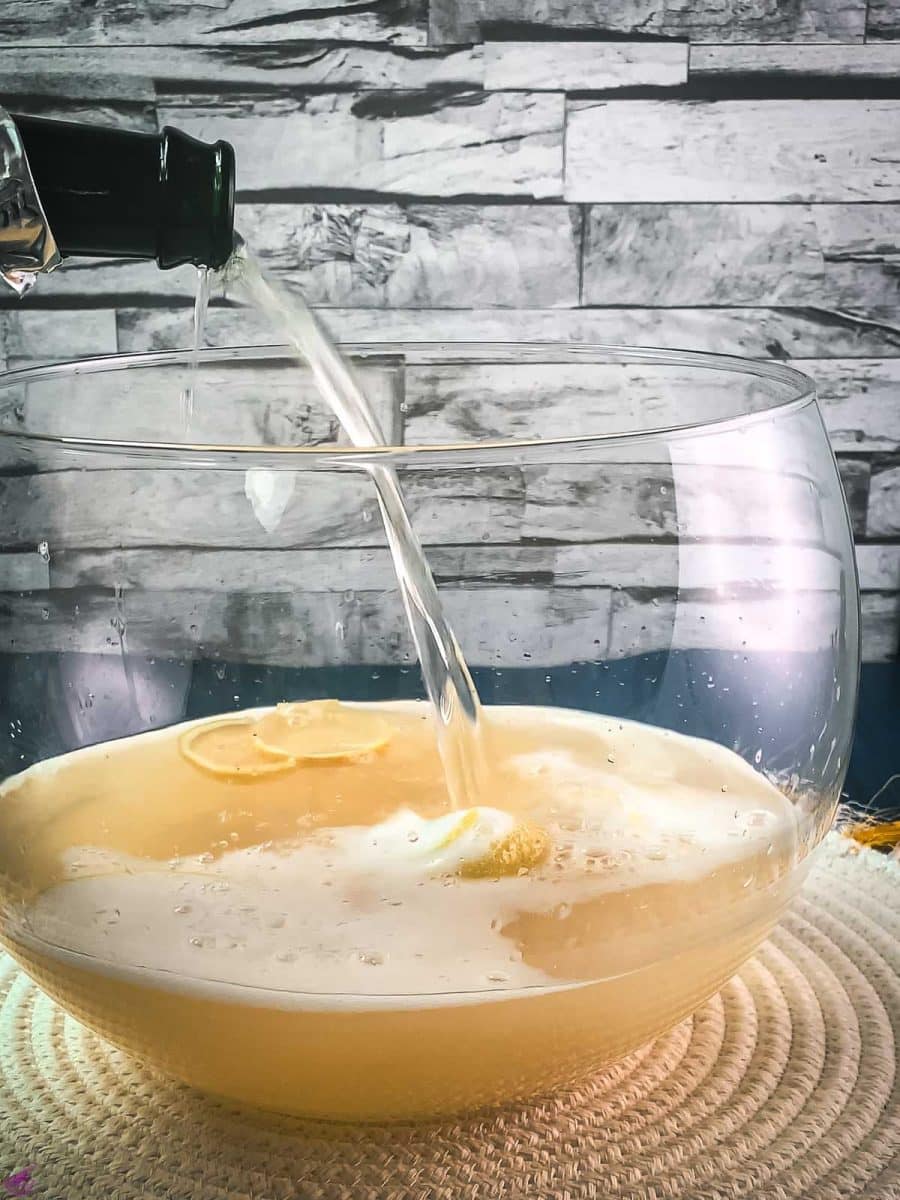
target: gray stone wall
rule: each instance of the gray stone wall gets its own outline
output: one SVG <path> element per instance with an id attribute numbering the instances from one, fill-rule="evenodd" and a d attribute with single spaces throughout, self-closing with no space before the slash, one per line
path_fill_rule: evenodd
<path id="1" fill-rule="evenodd" d="M 5 0 L 0 9 L 0 103 L 15 110 L 155 130 L 167 123 L 236 145 L 239 169 L 238 225 L 272 270 L 322 308 L 330 327 L 344 339 L 551 339 L 684 347 L 790 360 L 816 379 L 852 512 L 863 598 L 865 658 L 896 657 L 900 605 L 900 0 L 752 0 L 723 4 L 718 0 L 338 0 L 326 6 L 312 0 L 156 0 L 132 6 L 113 0 Z M 127 262 L 69 263 L 23 302 L 1 300 L 0 369 L 90 354 L 185 345 L 189 337 L 194 276 Z M 536 547 L 554 621 L 566 622 L 571 548 Z M 209 339 L 215 343 L 271 340 L 271 333 L 235 307 L 220 304 L 211 314 Z M 514 568 L 517 524 L 506 549 L 465 560 L 490 585 L 491 563 L 505 580 Z M 423 440 L 428 429 L 428 405 L 412 403 L 399 416 L 398 435 Z M 77 577 L 97 570 L 95 541 L 69 548 Z M 156 570 L 147 554 L 166 555 L 155 549 L 131 551 L 137 575 Z M 439 560 L 455 579 L 465 548 L 454 544 Z M 7 555 L 9 580 L 31 568 Z M 496 421 L 488 382 L 477 400 Z"/>

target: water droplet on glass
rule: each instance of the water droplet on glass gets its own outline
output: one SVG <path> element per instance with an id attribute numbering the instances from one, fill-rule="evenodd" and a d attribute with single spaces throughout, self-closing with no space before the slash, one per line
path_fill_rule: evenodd
<path id="1" fill-rule="evenodd" d="M 375 966 L 383 964 L 384 960 L 383 955 L 376 951 L 360 951 L 358 957 L 362 963 Z"/>
<path id="2" fill-rule="evenodd" d="M 565 920 L 570 916 L 572 909 L 570 904 L 566 903 L 560 903 L 555 910 L 555 916 L 560 920 Z"/>
<path id="3" fill-rule="evenodd" d="M 277 914 L 269 919 L 266 923 L 269 928 L 276 929 L 282 928 L 285 924 L 286 918 L 286 914 Z"/>
<path id="4" fill-rule="evenodd" d="M 45 563 L 49 563 L 50 559 L 50 552 L 48 543 L 46 540 L 42 540 L 38 543 L 37 550 L 38 554 Z"/>
<path id="5" fill-rule="evenodd" d="M 754 763 L 758 765 L 761 763 L 762 757 L 762 752 L 761 748 L 758 748 L 754 755 Z"/>
<path id="6" fill-rule="evenodd" d="M 207 935 L 202 936 L 194 936 L 189 939 L 191 945 L 197 948 L 208 949 L 215 949 L 216 941 L 215 937 Z"/>
<path id="7" fill-rule="evenodd" d="M 497 983 L 508 982 L 509 976 L 505 973 L 497 971 L 488 974 L 487 977 L 488 981 Z"/>
<path id="8" fill-rule="evenodd" d="M 175 914 L 182 915 L 190 913 L 192 910 L 191 904 L 182 904 L 175 906 L 173 910 Z"/>
<path id="9" fill-rule="evenodd" d="M 293 951 L 289 950 L 276 953 L 275 957 L 278 962 L 288 963 L 296 961 L 298 955 Z"/>

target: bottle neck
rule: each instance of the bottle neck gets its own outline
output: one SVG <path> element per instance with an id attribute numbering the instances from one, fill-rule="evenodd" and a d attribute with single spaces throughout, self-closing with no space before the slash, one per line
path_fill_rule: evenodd
<path id="1" fill-rule="evenodd" d="M 169 127 L 156 134 L 101 128 L 14 115 L 37 192 L 61 255 L 153 259 L 163 270 L 186 263 L 217 268 L 223 266 L 233 247 L 234 155 L 231 146 L 222 141 L 210 146 Z"/>

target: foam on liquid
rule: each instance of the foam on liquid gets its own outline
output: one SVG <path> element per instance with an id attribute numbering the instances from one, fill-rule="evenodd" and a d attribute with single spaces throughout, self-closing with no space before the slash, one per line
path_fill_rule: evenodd
<path id="1" fill-rule="evenodd" d="M 209 778 L 178 755 L 174 730 L 141 735 L 39 764 L 4 786 L 4 798 L 60 809 L 39 871 L 54 881 L 26 902 L 18 935 L 52 954 L 62 950 L 90 956 L 96 970 L 152 974 L 154 985 L 210 991 L 239 1000 L 242 986 L 278 992 L 278 1004 L 362 1002 L 360 997 L 402 997 L 401 1004 L 448 1002 L 508 989 L 569 986 L 638 966 L 648 955 L 672 952 L 698 934 L 693 906 L 700 895 L 712 908 L 763 888 L 793 841 L 792 809 L 781 793 L 734 754 L 716 745 L 628 722 L 551 709 L 490 708 L 493 771 L 487 809 L 454 839 L 447 838 L 467 816 L 449 809 L 422 704 L 366 705 L 387 712 L 394 732 L 388 749 L 356 763 L 308 767 L 255 784 Z M 518 875 L 470 879 L 457 872 L 522 820 L 547 832 L 552 849 L 544 862 Z"/>

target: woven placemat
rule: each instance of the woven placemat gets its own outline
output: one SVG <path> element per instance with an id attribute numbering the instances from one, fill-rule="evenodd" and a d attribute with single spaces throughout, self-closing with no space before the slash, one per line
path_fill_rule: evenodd
<path id="1" fill-rule="evenodd" d="M 891 1200 L 900 1197 L 900 1083 L 896 1055 L 900 1037 L 900 865 L 832 834 L 794 910 L 751 962 L 688 1022 L 586 1085 L 529 1106 L 440 1124 L 350 1128 L 240 1111 L 153 1075 L 67 1017 L 5 957 L 0 959 L 0 1176 L 0 1196 L 15 1194 L 74 1200 L 433 1200 L 520 1198 L 531 1200 L 647 1200 L 736 1198 L 847 1200 L 851 1197 Z"/>

